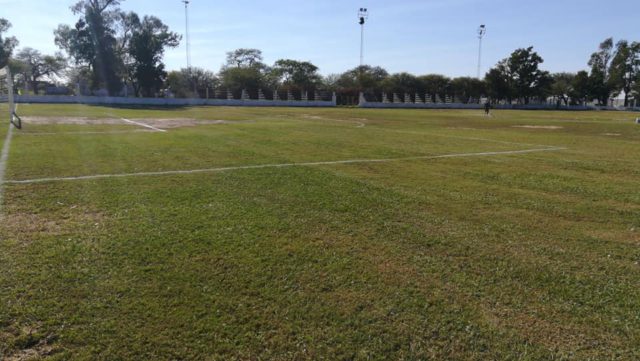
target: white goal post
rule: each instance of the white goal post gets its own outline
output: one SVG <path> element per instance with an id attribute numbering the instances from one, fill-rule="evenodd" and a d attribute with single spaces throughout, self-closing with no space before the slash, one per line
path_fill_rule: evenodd
<path id="1" fill-rule="evenodd" d="M 7 103 L 8 107 L 8 116 L 9 120 L 16 128 L 21 129 L 22 127 L 21 120 L 17 114 L 16 109 L 14 95 L 13 79 L 10 71 L 8 67 L 3 67 L 5 68 L 0 68 L 0 103 Z"/>

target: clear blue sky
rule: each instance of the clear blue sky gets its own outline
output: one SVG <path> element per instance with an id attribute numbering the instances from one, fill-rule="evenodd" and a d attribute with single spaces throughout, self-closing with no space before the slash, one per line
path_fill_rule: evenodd
<path id="1" fill-rule="evenodd" d="M 476 75 L 478 43 L 475 33 L 478 26 L 484 22 L 489 29 L 484 43 L 483 72 L 518 47 L 533 46 L 545 60 L 544 68 L 551 71 L 576 71 L 585 68 L 589 56 L 606 37 L 640 41 L 640 6 L 637 0 L 621 0 L 609 3 L 598 0 L 525 1 L 505 0 L 308 0 L 191 0 L 190 10 L 193 65 L 217 71 L 224 62 L 226 52 L 235 48 L 248 47 L 261 49 L 268 64 L 280 58 L 290 58 L 310 61 L 319 66 L 323 74 L 338 73 L 358 65 L 360 32 L 355 13 L 359 7 L 368 7 L 371 14 L 366 28 L 365 63 L 383 66 L 391 72 L 409 71 L 416 74 L 439 73 L 451 76 Z M 70 0 L 0 0 L 1 17 L 5 17 L 14 24 L 9 33 L 18 37 L 21 47 L 29 46 L 47 53 L 56 51 L 52 33 L 59 23 L 76 23 L 68 7 L 76 1 Z M 180 0 L 125 0 L 122 9 L 158 16 L 176 32 L 184 33 L 184 8 Z M 169 70 L 186 66 L 185 50 L 183 45 L 179 48 L 167 51 L 165 61 Z"/>

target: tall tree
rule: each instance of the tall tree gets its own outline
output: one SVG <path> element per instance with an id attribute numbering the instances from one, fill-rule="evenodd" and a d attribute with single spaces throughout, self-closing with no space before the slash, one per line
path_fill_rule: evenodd
<path id="1" fill-rule="evenodd" d="M 489 72 L 486 79 L 489 92 L 493 97 L 506 98 L 510 103 L 514 97 L 520 99 L 527 105 L 533 97 L 542 98 L 546 96 L 550 89 L 552 81 L 549 72 L 541 70 L 539 66 L 545 61 L 533 49 L 533 47 L 516 49 L 508 58 L 502 60 L 492 69 Z"/>
<path id="2" fill-rule="evenodd" d="M 504 100 L 511 104 L 514 95 L 514 91 L 512 83 L 512 79 L 506 59 L 500 62 L 485 75 L 485 82 L 487 90 L 487 94 L 493 102 Z"/>
<path id="3" fill-rule="evenodd" d="M 18 52 L 16 56 L 17 60 L 25 64 L 27 77 L 32 89 L 36 95 L 39 93 L 38 83 L 43 78 L 55 76 L 60 76 L 66 65 L 66 60 L 59 52 L 54 55 L 43 55 L 37 50 L 27 47 Z"/>
<path id="4" fill-rule="evenodd" d="M 635 101 L 635 105 L 633 106 L 639 107 L 640 105 L 640 74 L 639 74 L 636 79 L 632 88 L 632 93 L 634 97 Z"/>
<path id="5" fill-rule="evenodd" d="M 227 53 L 227 62 L 222 68 L 218 74 L 223 87 L 236 93 L 238 93 L 244 89 L 249 90 L 257 90 L 263 88 L 275 86 L 275 80 L 273 79 L 271 69 L 262 62 L 263 59 L 261 50 L 255 49 L 249 49 L 241 48 Z"/>
<path id="6" fill-rule="evenodd" d="M 92 71 L 92 88 L 106 87 L 110 94 L 116 94 L 121 90 L 124 67 L 122 58 L 118 56 L 118 41 L 116 37 L 116 21 L 120 12 L 118 7 L 120 0 L 80 0 L 71 8 L 74 14 L 81 15 L 74 28 L 61 24 L 54 33 L 56 44 L 73 58 L 77 64 L 84 64 Z"/>
<path id="7" fill-rule="evenodd" d="M 570 98 L 574 92 L 573 85 L 577 74 L 563 72 L 565 73 L 556 73 L 552 75 L 553 82 L 551 88 L 551 95 L 555 96 L 566 105 L 569 105 Z"/>
<path id="8" fill-rule="evenodd" d="M 588 64 L 591 68 L 590 79 L 591 96 L 599 101 L 599 103 L 603 105 L 607 105 L 613 88 L 609 72 L 611 63 L 613 56 L 614 43 L 612 38 L 608 38 L 599 45 L 599 49 L 592 54 Z"/>
<path id="9" fill-rule="evenodd" d="M 521 48 L 513 52 L 508 60 L 508 65 L 513 81 L 514 90 L 517 97 L 523 99 L 525 104 L 529 103 L 531 98 L 536 96 L 543 97 L 548 89 L 551 82 L 550 73 L 540 70 L 538 66 L 545 61 L 533 50 L 533 46 L 525 49 Z"/>
<path id="10" fill-rule="evenodd" d="M 162 61 L 165 48 L 173 48 L 179 45 L 181 36 L 173 32 L 170 32 L 168 26 L 163 23 L 160 19 L 152 16 L 145 16 L 142 21 L 134 21 L 134 24 L 128 48 L 128 52 L 132 60 L 131 69 L 132 81 L 137 96 L 143 95 L 147 97 L 154 96 L 161 88 L 166 78 L 165 66 Z M 133 19 L 137 19 L 137 16 L 132 16 Z"/>
<path id="11" fill-rule="evenodd" d="M 8 63 L 12 55 L 14 49 L 17 47 L 18 43 L 17 39 L 14 37 L 9 37 L 3 38 L 3 34 L 11 28 L 11 23 L 7 20 L 3 18 L 0 18 L 0 68 L 5 67 Z"/>
<path id="12" fill-rule="evenodd" d="M 617 96 L 621 90 L 624 92 L 624 106 L 628 108 L 632 89 L 640 74 L 640 43 L 634 42 L 630 44 L 626 40 L 621 40 L 616 45 L 616 50 L 610 66 L 610 76 L 613 93 Z"/>
<path id="13" fill-rule="evenodd" d="M 591 92 L 589 76 L 588 72 L 584 71 L 579 71 L 572 80 L 570 97 L 576 102 L 580 104 L 585 104 Z"/>
<path id="14" fill-rule="evenodd" d="M 261 50 L 255 49 L 240 48 L 227 53 L 227 66 L 230 67 L 245 68 L 249 68 L 260 65 L 263 61 L 262 52 Z"/>

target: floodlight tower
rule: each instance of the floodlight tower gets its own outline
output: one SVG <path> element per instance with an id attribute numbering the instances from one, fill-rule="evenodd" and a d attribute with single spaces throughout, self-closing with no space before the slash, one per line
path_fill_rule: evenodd
<path id="1" fill-rule="evenodd" d="M 189 27 L 189 23 L 188 8 L 190 1 L 191 0 L 182 0 L 182 1 L 185 5 L 185 16 L 186 38 L 186 45 L 187 65 L 187 69 L 191 69 L 191 57 L 190 44 Z"/>
<path id="2" fill-rule="evenodd" d="M 361 25 L 361 35 L 360 56 L 360 66 L 361 68 L 364 64 L 364 26 L 368 18 L 369 13 L 367 8 L 360 8 L 358 12 L 359 25 Z"/>
<path id="3" fill-rule="evenodd" d="M 479 42 L 478 64 L 477 74 L 477 78 L 480 79 L 481 75 L 481 71 L 482 53 L 482 43 L 483 39 L 486 34 L 486 26 L 483 24 L 482 26 L 481 24 L 477 31 Z"/>

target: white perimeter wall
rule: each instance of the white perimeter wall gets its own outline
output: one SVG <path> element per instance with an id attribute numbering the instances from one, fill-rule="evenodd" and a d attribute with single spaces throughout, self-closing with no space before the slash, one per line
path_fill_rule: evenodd
<path id="1" fill-rule="evenodd" d="M 335 97 L 330 101 L 315 101 L 259 100 L 248 100 L 202 99 L 157 98 L 136 98 L 114 97 L 76 96 L 45 96 L 17 95 L 15 98 L 16 103 L 36 103 L 59 104 L 79 104 L 102 105 L 121 105 L 176 106 L 241 106 L 264 107 L 336 107 L 336 102 Z M 0 97 L 0 101 L 5 101 Z"/>

